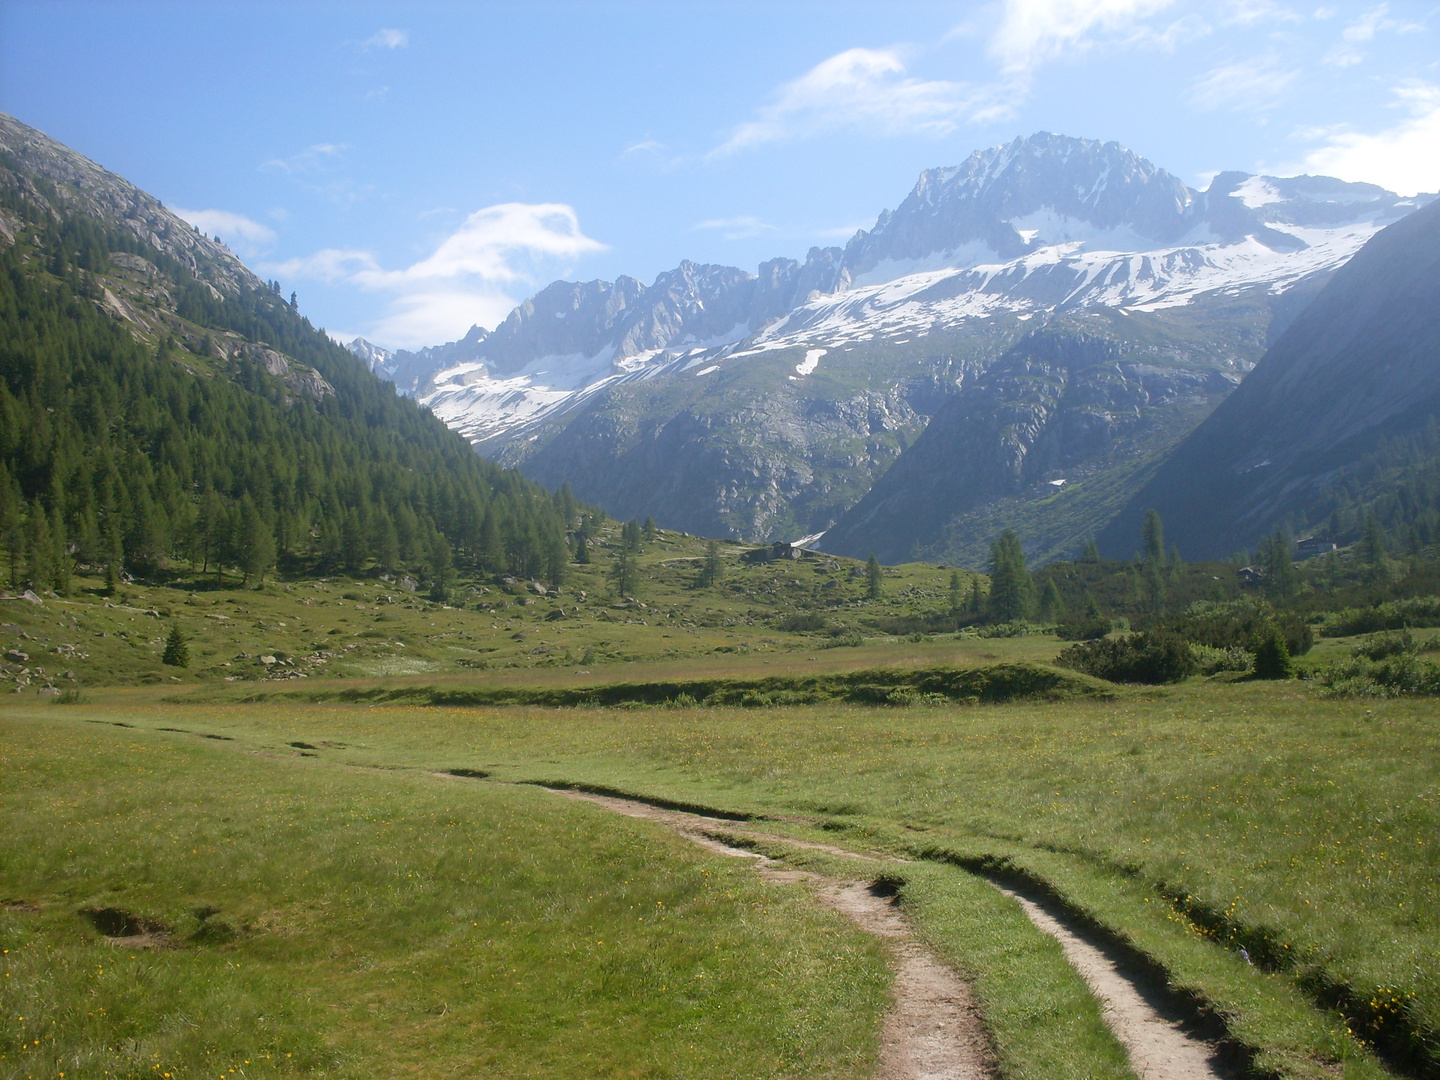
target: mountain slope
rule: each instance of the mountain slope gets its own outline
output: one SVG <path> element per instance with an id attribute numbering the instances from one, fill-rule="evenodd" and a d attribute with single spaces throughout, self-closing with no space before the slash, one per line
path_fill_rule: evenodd
<path id="1" fill-rule="evenodd" d="M 523 561 L 544 564 L 548 544 L 563 543 L 564 517 L 544 489 L 475 456 L 465 442 L 380 380 L 311 325 L 216 242 L 206 239 L 134 186 L 8 116 L 0 116 L 0 538 L 9 550 L 11 583 L 59 584 L 75 561 L 156 575 L 182 560 L 213 570 L 228 565 L 253 578 L 278 557 L 293 569 L 342 565 L 422 568 L 441 577 L 452 547 L 463 559 L 504 565 L 505 551 L 485 551 L 484 524 L 489 519 L 496 550 L 506 535 L 527 537 Z"/>
<path id="2" fill-rule="evenodd" d="M 1342 542 L 1358 534 L 1363 509 L 1377 510 L 1395 526 L 1407 528 L 1440 510 L 1436 484 L 1437 420 L 1440 416 L 1440 204 L 1432 204 L 1379 232 L 1336 276 L 1268 351 L 1237 391 L 1184 441 L 1100 537 L 1104 549 L 1129 555 L 1146 508 L 1159 509 L 1169 538 L 1191 559 L 1226 555 L 1287 524 L 1294 530 L 1321 528 Z"/>
<path id="3" fill-rule="evenodd" d="M 1047 553 L 1073 553 L 1118 507 L 1124 485 L 1096 482 L 1107 469 L 1137 469 L 1199 421 L 1261 354 L 1273 331 L 1377 230 L 1417 205 L 1373 186 L 1317 177 L 1281 179 L 1227 172 L 1201 193 L 1120 145 L 1040 133 L 973 154 L 958 167 L 927 170 L 901 204 L 841 248 L 812 249 L 804 263 L 774 259 L 753 276 L 731 268 L 684 264 L 647 287 L 636 281 L 555 283 L 518 307 L 497 330 L 421 353 L 368 354 L 485 455 L 625 515 L 650 515 L 669 527 L 737 536 L 792 539 L 831 529 L 903 453 L 931 453 L 920 434 L 950 396 L 1023 405 L 1033 380 L 979 382 L 987 368 L 1038 326 L 1091 312 L 1120 314 L 1109 322 L 1133 354 L 1124 364 L 1164 368 L 1168 390 L 1136 368 L 1114 385 L 1091 385 L 1093 372 L 1067 384 L 1063 405 L 1044 406 L 1048 434 L 1030 465 L 1006 475 L 984 472 L 995 448 L 968 441 L 973 460 L 947 466 L 978 478 L 922 531 L 902 515 L 889 526 L 897 541 L 855 532 L 853 543 L 967 559 L 982 550 L 1000 517 L 1020 512 Z M 1105 439 L 1055 441 L 1093 392 L 1115 418 Z M 1079 487 L 1040 508 L 1036 477 L 1052 466 L 1087 481 L 1078 512 Z M 920 485 L 911 502 L 919 507 L 942 492 Z M 820 543 L 849 545 L 848 526 Z M 967 405 L 956 403 L 945 423 L 961 423 Z M 919 479 L 926 469 L 916 465 L 895 474 Z"/>

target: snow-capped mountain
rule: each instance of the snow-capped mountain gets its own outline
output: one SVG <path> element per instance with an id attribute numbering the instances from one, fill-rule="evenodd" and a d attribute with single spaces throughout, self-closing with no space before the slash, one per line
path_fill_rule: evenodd
<path id="1" fill-rule="evenodd" d="M 753 275 L 735 268 L 684 263 L 647 286 L 628 276 L 613 282 L 556 282 L 522 304 L 489 335 L 478 326 L 457 343 L 393 354 L 358 339 L 351 350 L 468 437 L 493 451 L 537 422 L 578 406 L 615 382 L 721 367 L 779 348 L 832 349 L 856 342 L 904 338 L 999 315 L 1032 315 L 1097 306 L 1151 311 L 1257 287 L 1276 293 L 1342 265 L 1375 231 L 1419 205 L 1378 187 L 1321 177 L 1279 178 L 1222 172 L 1203 193 L 1116 143 L 1041 133 L 973 154 L 958 167 L 926 170 L 903 202 L 841 248 L 812 249 L 804 263 L 775 258 Z"/>

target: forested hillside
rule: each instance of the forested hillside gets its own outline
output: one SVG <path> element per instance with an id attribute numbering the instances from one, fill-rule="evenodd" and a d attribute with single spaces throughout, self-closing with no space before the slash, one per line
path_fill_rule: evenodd
<path id="1" fill-rule="evenodd" d="M 0 161 L 0 538 L 10 585 L 65 590 L 77 565 L 157 578 L 183 570 L 255 580 L 277 564 L 293 572 L 368 568 L 414 571 L 442 592 L 452 565 L 558 579 L 569 559 L 567 532 L 577 517 L 574 502 L 480 459 L 460 437 L 373 375 L 211 240 L 178 248 L 172 233 L 190 229 L 142 193 L 33 131 L 6 119 Z M 93 212 L 108 193 L 169 219 L 163 233 L 133 213 Z M 96 180 L 78 170 L 90 169 L 114 190 L 96 198 Z"/>

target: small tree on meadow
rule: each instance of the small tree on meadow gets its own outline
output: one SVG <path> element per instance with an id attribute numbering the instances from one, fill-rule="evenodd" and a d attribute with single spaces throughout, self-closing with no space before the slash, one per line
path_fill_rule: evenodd
<path id="1" fill-rule="evenodd" d="M 712 587 L 720 582 L 723 571 L 719 542 L 712 539 L 707 542 L 699 576 L 696 583 L 697 587 L 704 588 Z"/>
<path id="2" fill-rule="evenodd" d="M 168 636 L 162 657 L 163 664 L 187 669 L 189 663 L 188 642 L 186 637 L 178 625 L 172 625 Z"/>
<path id="3" fill-rule="evenodd" d="M 883 589 L 883 572 L 876 557 L 872 552 L 867 563 L 867 594 L 870 599 L 875 600 L 881 597 Z"/>

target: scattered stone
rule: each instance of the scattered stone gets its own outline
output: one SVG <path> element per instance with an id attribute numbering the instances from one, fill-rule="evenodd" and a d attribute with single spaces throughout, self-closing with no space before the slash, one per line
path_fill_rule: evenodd
<path id="1" fill-rule="evenodd" d="M 7 661 L 18 663 L 23 663 L 29 660 L 28 654 L 17 649 L 6 650 L 4 656 Z"/>

